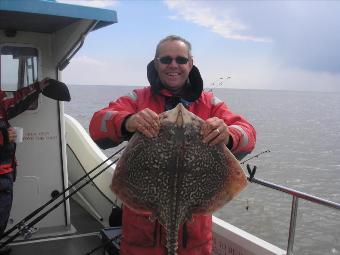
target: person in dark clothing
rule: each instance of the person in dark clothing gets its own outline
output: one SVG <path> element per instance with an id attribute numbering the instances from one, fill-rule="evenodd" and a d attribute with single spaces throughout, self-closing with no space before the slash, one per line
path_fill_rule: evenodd
<path id="1" fill-rule="evenodd" d="M 26 110 L 35 101 L 46 86 L 48 86 L 51 79 L 47 78 L 41 81 L 20 89 L 14 92 L 5 92 L 0 89 L 0 236 L 2 236 L 6 228 L 12 206 L 13 194 L 13 182 L 15 181 L 16 169 L 16 163 L 15 156 L 16 146 L 15 142 L 17 134 L 14 128 L 10 125 L 9 120 L 15 117 Z M 11 250 L 9 246 L 4 246 L 0 251 L 0 255 L 5 254 L 9 254 Z"/>

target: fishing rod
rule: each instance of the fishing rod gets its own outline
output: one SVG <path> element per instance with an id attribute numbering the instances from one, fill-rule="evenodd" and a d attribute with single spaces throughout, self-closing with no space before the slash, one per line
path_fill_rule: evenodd
<path id="1" fill-rule="evenodd" d="M 240 164 L 243 164 L 255 158 L 257 158 L 261 155 L 265 153 L 269 153 L 270 151 L 271 150 L 267 150 L 263 151 L 255 155 L 244 161 L 240 162 Z"/>
<path id="2" fill-rule="evenodd" d="M 102 162 L 95 167 L 89 172 L 84 175 L 62 192 L 53 197 L 47 202 L 43 205 L 31 213 L 10 229 L 5 232 L 0 238 L 0 240 L 7 236 L 15 230 L 20 228 L 29 220 L 44 209 L 46 207 L 62 195 L 63 195 L 72 188 L 80 182 L 84 180 L 86 178 L 96 170 L 111 159 L 113 157 L 120 153 L 126 147 L 122 147 L 122 148 L 114 152 L 112 155 Z"/>
<path id="3" fill-rule="evenodd" d="M 29 229 L 30 228 L 40 221 L 45 217 L 52 211 L 57 208 L 57 207 L 68 199 L 72 196 L 89 183 L 91 182 L 98 176 L 114 164 L 120 159 L 118 158 L 117 158 L 107 166 L 100 171 L 92 177 L 89 177 L 89 179 L 75 190 L 72 192 L 62 200 L 56 204 L 44 213 L 40 215 L 40 216 L 33 220 L 11 237 L 7 239 L 7 240 L 0 244 L 0 249 L 10 243 L 20 235 L 25 229 Z"/>
<path id="4" fill-rule="evenodd" d="M 208 92 L 212 92 L 214 88 L 218 87 L 214 84 L 218 81 L 220 82 L 218 82 L 218 86 L 220 86 L 221 87 L 224 81 L 224 80 L 229 79 L 232 77 L 230 76 L 226 76 L 224 77 L 220 77 L 213 82 L 212 83 L 210 88 L 209 89 L 207 88 L 203 89 Z"/>

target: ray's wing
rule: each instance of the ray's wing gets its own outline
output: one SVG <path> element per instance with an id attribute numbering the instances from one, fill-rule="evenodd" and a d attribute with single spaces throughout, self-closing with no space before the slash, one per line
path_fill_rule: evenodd
<path id="1" fill-rule="evenodd" d="M 135 210 L 141 212 L 151 212 L 157 217 L 161 208 L 166 207 L 167 200 L 169 196 L 168 191 L 170 179 L 168 171 L 168 163 L 172 162 L 173 152 L 173 148 L 170 141 L 166 141 L 162 136 L 150 139 L 136 132 L 129 142 L 127 147 L 119 161 L 113 176 L 111 188 L 126 205 Z"/>
<path id="2" fill-rule="evenodd" d="M 238 161 L 228 149 L 224 146 L 214 146 L 214 148 L 199 154 L 204 155 L 196 164 L 201 166 L 200 169 L 205 169 L 205 172 L 197 173 L 202 175 L 202 182 L 200 185 L 200 195 L 197 199 L 197 204 L 192 209 L 192 214 L 210 214 L 224 206 L 224 205 L 230 201 L 246 187 L 247 183 L 246 177 Z"/>
<path id="3" fill-rule="evenodd" d="M 184 165 L 182 170 L 183 174 L 180 194 L 179 206 L 189 214 L 206 214 L 211 213 L 221 207 L 241 191 L 246 185 L 246 178 L 238 161 L 225 146 L 218 145 L 212 147 L 203 143 L 199 132 L 199 128 L 194 126 L 188 126 L 186 129 L 185 148 L 182 153 Z"/>

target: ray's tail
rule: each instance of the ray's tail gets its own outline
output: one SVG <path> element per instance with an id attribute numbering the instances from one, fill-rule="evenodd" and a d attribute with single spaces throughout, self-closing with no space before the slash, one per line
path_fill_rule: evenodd
<path id="1" fill-rule="evenodd" d="M 167 255 L 177 255 L 178 243 L 178 228 L 177 230 L 176 226 L 170 226 L 170 227 L 167 231 L 167 242 L 166 246 L 167 250 Z"/>

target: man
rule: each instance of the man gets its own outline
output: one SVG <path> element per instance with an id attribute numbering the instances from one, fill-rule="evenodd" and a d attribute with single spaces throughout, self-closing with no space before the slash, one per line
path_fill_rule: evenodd
<path id="1" fill-rule="evenodd" d="M 109 148 L 129 138 L 135 132 L 139 132 L 150 138 L 157 136 L 160 128 L 159 113 L 172 109 L 180 102 L 190 111 L 202 118 L 205 122 L 201 130 L 203 142 L 212 145 L 222 143 L 226 145 L 236 157 L 241 158 L 252 151 L 254 147 L 256 134 L 254 128 L 242 117 L 231 112 L 223 102 L 219 100 L 210 92 L 203 92 L 203 82 L 198 69 L 194 66 L 191 51 L 191 43 L 178 36 L 168 36 L 158 43 L 154 60 L 148 66 L 147 71 L 150 87 L 135 90 L 128 96 L 124 96 L 113 102 L 107 107 L 95 113 L 90 123 L 90 135 L 101 148 Z M 142 254 L 155 255 L 166 254 L 165 229 L 156 221 L 151 221 L 148 215 L 137 213 L 125 206 L 123 212 L 123 231 L 120 254 L 138 255 Z M 204 255 L 212 253 L 212 217 L 204 215 L 193 216 L 193 220 L 187 222 L 179 231 L 178 254 L 183 255 Z"/>
<path id="2" fill-rule="evenodd" d="M 13 118 L 27 109 L 33 101 L 37 99 L 39 94 L 49 83 L 49 79 L 45 79 L 40 82 L 37 82 L 12 93 L 11 91 L 7 93 L 0 90 L 0 235 L 1 237 L 6 228 L 12 205 L 13 195 L 13 183 L 15 179 L 15 174 L 16 164 L 15 155 L 16 143 L 15 145 L 16 134 L 15 129 L 11 127 L 8 120 Z M 0 250 L 0 255 L 10 253 L 10 246 L 6 246 Z"/>

